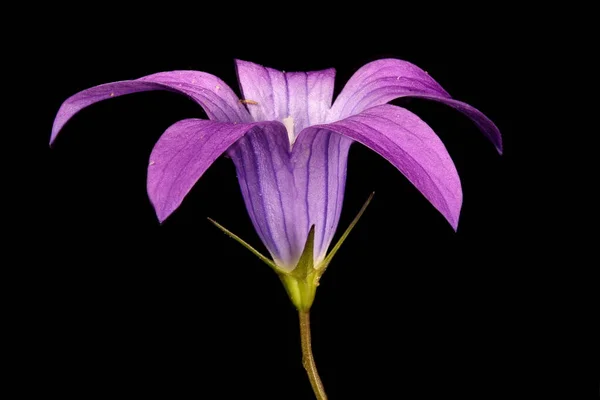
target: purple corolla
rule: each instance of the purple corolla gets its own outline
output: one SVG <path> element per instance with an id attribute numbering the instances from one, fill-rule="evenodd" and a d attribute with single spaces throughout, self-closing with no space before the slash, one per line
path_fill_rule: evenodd
<path id="1" fill-rule="evenodd" d="M 446 91 L 423 70 L 405 61 L 394 59 L 384 59 L 369 63 L 355 73 L 332 105 L 335 73 L 333 69 L 314 72 L 282 72 L 245 61 L 235 61 L 243 98 L 239 99 L 229 86 L 212 74 L 194 71 L 163 72 L 137 79 L 104 84 L 79 92 L 65 101 L 59 111 L 53 126 L 51 143 L 70 118 L 80 110 L 99 101 L 131 93 L 153 90 L 169 90 L 187 95 L 203 107 L 210 120 L 186 119 L 171 125 L 157 142 L 150 156 L 147 185 L 148 193 L 160 221 L 164 221 L 179 205 L 195 183 L 218 157 L 225 153 L 234 162 L 242 194 L 253 225 L 276 265 L 284 271 L 294 270 L 304 249 L 310 228 L 314 225 L 313 264 L 317 266 L 323 261 L 338 224 L 343 202 L 348 152 L 351 144 L 357 141 L 378 153 L 398 168 L 448 221 L 456 230 L 462 201 L 460 181 L 452 161 L 441 141 L 426 123 L 406 109 L 385 103 L 400 97 L 412 96 L 441 102 L 467 114 L 501 152 L 501 136 L 496 126 L 484 115 L 473 107 L 451 98 Z"/>

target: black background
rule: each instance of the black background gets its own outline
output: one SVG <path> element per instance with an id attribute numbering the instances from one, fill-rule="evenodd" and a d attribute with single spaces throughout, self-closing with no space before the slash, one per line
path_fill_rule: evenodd
<path id="1" fill-rule="evenodd" d="M 337 68 L 335 96 L 355 71 L 367 62 L 390 56 L 410 61 L 428 71 L 453 97 L 473 105 L 488 115 L 503 132 L 504 150 L 502 157 L 467 118 L 450 108 L 422 100 L 401 99 L 393 102 L 419 114 L 443 140 L 460 174 L 465 197 L 458 232 L 454 232 L 444 219 L 392 165 L 357 143 L 350 151 L 346 195 L 337 238 L 373 190 L 375 199 L 324 275 L 312 310 L 314 354 L 330 399 L 411 398 L 426 399 L 455 394 L 463 398 L 500 398 L 537 393 L 532 378 L 544 338 L 534 326 L 547 312 L 535 290 L 537 279 L 529 238 L 536 221 L 529 170 L 523 168 L 524 142 L 537 133 L 522 128 L 524 96 L 515 95 L 533 70 L 531 36 L 524 36 L 518 19 L 467 18 L 434 28 L 438 22 L 411 17 L 412 25 L 379 16 L 334 17 L 330 25 L 308 14 L 308 23 L 289 20 L 286 14 L 274 21 L 230 20 L 228 11 L 205 11 L 197 20 L 165 23 L 159 10 L 132 20 L 117 13 L 83 13 L 77 17 L 63 17 L 37 39 L 33 54 L 38 98 L 31 147 L 40 151 L 28 172 L 34 195 L 27 198 L 18 236 L 28 245 L 19 258 L 24 276 L 14 301 L 28 310 L 19 316 L 23 342 L 20 368 L 34 378 L 22 387 L 23 393 L 39 390 L 66 398 L 115 397 L 310 399 L 312 393 L 301 363 L 297 316 L 275 274 L 248 252 L 207 222 L 212 217 L 267 254 L 248 220 L 231 161 L 221 158 L 208 170 L 180 207 L 162 226 L 158 224 L 144 188 L 150 150 L 165 129 L 180 119 L 206 116 L 200 107 L 181 95 L 153 91 L 109 100 L 83 110 L 68 123 L 51 151 L 47 145 L 54 116 L 63 100 L 76 92 L 98 84 L 177 69 L 201 70 L 221 77 L 239 94 L 233 62 L 235 57 L 286 71 Z"/>

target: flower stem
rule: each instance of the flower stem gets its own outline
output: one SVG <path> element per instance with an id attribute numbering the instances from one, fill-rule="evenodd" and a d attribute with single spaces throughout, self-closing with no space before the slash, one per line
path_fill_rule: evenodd
<path id="1" fill-rule="evenodd" d="M 299 311 L 300 331 L 302 351 L 302 357 L 303 365 L 308 375 L 311 385 L 316 396 L 317 400 L 327 400 L 323 385 L 318 374 L 312 351 L 311 341 L 310 320 L 310 315 L 309 311 Z"/>

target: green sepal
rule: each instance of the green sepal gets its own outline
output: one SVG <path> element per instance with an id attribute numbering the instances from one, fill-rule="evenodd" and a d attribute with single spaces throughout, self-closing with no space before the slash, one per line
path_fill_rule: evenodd
<path id="1" fill-rule="evenodd" d="M 314 266 L 314 224 L 310 230 L 301 256 L 295 268 L 290 272 L 279 275 L 294 306 L 300 311 L 308 311 L 312 305 L 314 300 L 320 276 Z"/>
<path id="2" fill-rule="evenodd" d="M 296 266 L 291 272 L 290 274 L 299 279 L 305 279 L 309 275 L 313 273 L 315 269 L 314 266 L 314 237 L 315 227 L 316 226 L 312 225 L 309 231 L 305 245 L 304 249 Z"/>
<path id="3" fill-rule="evenodd" d="M 357 215 L 340 238 L 333 248 L 321 263 L 316 267 L 320 274 L 322 275 L 341 246 L 354 227 L 358 222 L 367 208 L 371 201 L 375 193 L 376 192 L 372 192 L 362 207 Z"/>
<path id="4" fill-rule="evenodd" d="M 255 255 L 262 261 L 274 270 L 277 274 L 283 273 L 287 272 L 279 267 L 272 261 L 263 255 L 242 239 L 228 230 L 217 222 L 210 218 L 206 218 L 213 224 L 231 238 L 235 240 Z"/>
<path id="5" fill-rule="evenodd" d="M 264 256 L 250 245 L 215 221 L 210 218 L 208 220 L 230 237 L 235 240 L 250 251 L 277 273 L 283 284 L 294 306 L 300 311 L 309 311 L 315 299 L 316 289 L 319 285 L 319 281 L 332 259 L 363 214 L 374 196 L 374 191 L 366 201 L 357 215 L 335 245 L 331 251 L 319 265 L 314 266 L 314 233 L 315 229 L 314 225 L 311 226 L 302 254 L 295 268 L 291 271 L 287 271 L 279 267 L 271 260 Z"/>

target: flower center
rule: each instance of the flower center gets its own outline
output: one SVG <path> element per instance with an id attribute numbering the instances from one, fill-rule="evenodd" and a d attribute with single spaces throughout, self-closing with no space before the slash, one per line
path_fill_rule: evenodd
<path id="1" fill-rule="evenodd" d="M 294 129 L 294 121 L 293 117 L 289 116 L 285 118 L 282 121 L 287 131 L 290 147 L 290 149 L 295 140 Z"/>

